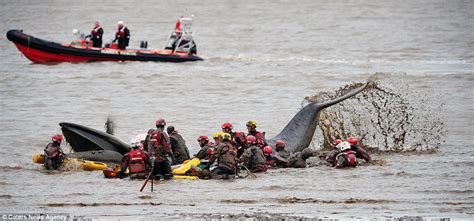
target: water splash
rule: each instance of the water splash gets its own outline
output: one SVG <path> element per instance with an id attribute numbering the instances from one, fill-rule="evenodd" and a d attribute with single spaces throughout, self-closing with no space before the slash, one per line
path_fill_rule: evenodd
<path id="1" fill-rule="evenodd" d="M 436 101 L 425 92 L 410 86 L 410 82 L 402 78 L 394 79 L 384 74 L 378 73 L 370 78 L 368 88 L 361 93 L 345 101 L 330 107 L 321 112 L 319 125 L 312 143 L 322 143 L 325 150 L 331 148 L 330 142 L 338 138 L 345 139 L 351 136 L 357 136 L 361 141 L 362 145 L 384 151 L 435 151 L 444 143 L 446 130 L 440 113 L 443 103 Z M 363 84 L 355 83 L 340 88 L 333 92 L 322 92 L 316 95 L 304 98 L 312 102 L 317 102 L 334 99 Z"/>

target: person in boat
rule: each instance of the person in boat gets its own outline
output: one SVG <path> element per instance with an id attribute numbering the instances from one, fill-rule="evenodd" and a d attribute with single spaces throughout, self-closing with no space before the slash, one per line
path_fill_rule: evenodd
<path id="1" fill-rule="evenodd" d="M 339 147 L 338 149 L 337 145 L 343 142 L 341 141 L 343 140 L 337 139 L 332 142 L 334 149 L 329 152 L 326 156 L 325 158 L 326 162 L 328 162 L 332 167 L 336 166 L 336 157 L 340 152 Z"/>
<path id="2" fill-rule="evenodd" d="M 260 172 L 265 172 L 267 169 L 266 163 L 267 161 L 264 154 L 259 146 L 257 146 L 257 142 L 255 137 L 251 135 L 250 135 L 246 137 L 247 144 L 248 146 L 240 157 L 238 161 L 241 163 L 250 170 L 250 171 L 255 173 Z"/>
<path id="3" fill-rule="evenodd" d="M 208 154 L 208 150 L 213 148 L 213 147 L 209 142 L 209 138 L 206 136 L 203 135 L 198 137 L 197 141 L 199 144 L 201 148 L 198 152 L 198 153 L 193 156 L 202 160 L 207 159 L 210 155 Z"/>
<path id="4" fill-rule="evenodd" d="M 120 170 L 117 174 L 117 178 L 123 178 L 126 176 L 125 172 L 128 168 L 130 178 L 145 178 L 150 171 L 149 164 L 149 154 L 144 151 L 140 149 L 141 144 L 138 139 L 132 139 L 131 144 L 132 150 L 124 155 L 121 165 Z"/>
<path id="5" fill-rule="evenodd" d="M 77 29 L 73 29 L 72 34 L 73 32 L 73 35 L 77 38 L 75 39 L 81 41 L 85 40 L 85 34 L 81 31 Z"/>
<path id="6" fill-rule="evenodd" d="M 93 29 L 92 29 L 90 34 L 86 36 L 86 38 L 90 38 L 93 44 L 93 47 L 98 47 L 98 48 L 102 47 L 102 42 L 103 30 L 99 22 L 97 20 L 94 25 Z"/>
<path id="7" fill-rule="evenodd" d="M 167 128 L 167 132 L 169 136 L 170 140 L 171 149 L 173 153 L 174 157 L 176 161 L 173 163 L 177 164 L 181 164 L 186 160 L 190 159 L 189 149 L 186 145 L 185 141 L 183 138 L 174 127 L 175 126 L 168 126 Z"/>
<path id="8" fill-rule="evenodd" d="M 180 35 L 182 31 L 181 18 L 184 18 L 183 17 L 182 15 L 180 19 L 178 19 L 175 25 L 175 33 L 177 36 L 179 32 Z"/>
<path id="9" fill-rule="evenodd" d="M 357 161 L 356 152 L 351 149 L 351 146 L 349 142 L 345 141 L 338 144 L 337 147 L 340 151 L 340 152 L 336 157 L 336 162 L 335 167 L 337 168 L 356 167 L 358 163 Z"/>
<path id="10" fill-rule="evenodd" d="M 351 150 L 355 151 L 356 152 L 356 156 L 357 158 L 365 160 L 366 162 L 370 162 L 372 161 L 370 156 L 368 152 L 366 150 L 359 146 L 359 141 L 356 137 L 352 137 L 351 135 L 347 141 L 351 146 Z"/>
<path id="11" fill-rule="evenodd" d="M 152 172 L 155 177 L 159 179 L 161 175 L 165 179 L 172 179 L 172 173 L 169 157 L 171 158 L 173 162 L 175 161 L 174 156 L 170 147 L 170 143 L 168 135 L 164 132 L 164 128 L 166 124 L 164 119 L 159 118 L 155 121 L 156 127 L 155 131 L 150 129 L 146 139 L 146 148 L 145 148 L 151 157 L 151 163 L 154 163 Z"/>
<path id="12" fill-rule="evenodd" d="M 265 146 L 267 146 L 267 144 L 264 137 L 264 133 L 260 132 L 256 130 L 257 126 L 257 122 L 253 120 L 251 120 L 247 122 L 246 125 L 248 132 L 247 136 L 250 135 L 254 136 L 256 138 L 257 146 L 258 146 L 261 148 L 263 148 Z"/>
<path id="13" fill-rule="evenodd" d="M 275 163 L 274 158 L 272 154 L 273 152 L 273 148 L 270 146 L 265 146 L 263 149 L 263 153 L 265 157 L 266 160 L 266 164 L 267 168 L 274 168 L 276 166 Z"/>
<path id="14" fill-rule="evenodd" d="M 129 44 L 130 36 L 130 32 L 128 28 L 124 25 L 123 21 L 120 21 L 116 24 L 118 24 L 118 29 L 116 33 L 115 38 L 113 41 L 114 42 L 118 41 L 118 45 L 119 49 L 126 49 L 126 48 Z"/>
<path id="15" fill-rule="evenodd" d="M 247 143 L 246 142 L 246 137 L 244 132 L 235 132 L 234 137 L 234 144 L 237 149 L 237 157 L 239 158 L 243 153 L 246 148 Z"/>
<path id="16" fill-rule="evenodd" d="M 63 139 L 62 135 L 57 134 L 57 135 L 52 136 L 51 140 L 53 140 L 51 142 L 47 144 L 44 150 L 44 164 L 47 170 L 54 170 L 59 168 L 63 162 L 64 160 L 65 156 L 60 146 Z"/>
<path id="17" fill-rule="evenodd" d="M 286 143 L 282 140 L 277 140 L 275 143 L 275 147 L 276 153 L 273 157 L 274 163 L 275 163 L 275 167 L 285 168 L 289 166 L 289 164 L 288 160 L 290 156 L 290 154 L 289 152 L 285 150 Z"/>
<path id="18" fill-rule="evenodd" d="M 288 163 L 289 167 L 296 168 L 305 168 L 306 166 L 306 160 L 313 155 L 313 151 L 309 148 L 305 148 L 300 152 L 295 153 L 289 157 Z"/>
<path id="19" fill-rule="evenodd" d="M 211 172 L 210 178 L 214 179 L 225 179 L 234 178 L 236 174 L 237 164 L 236 151 L 231 142 L 231 136 L 227 133 L 222 133 L 222 141 L 218 144 L 214 153 L 209 159 L 209 164 L 208 162 L 207 170 L 215 161 L 217 165 Z"/>

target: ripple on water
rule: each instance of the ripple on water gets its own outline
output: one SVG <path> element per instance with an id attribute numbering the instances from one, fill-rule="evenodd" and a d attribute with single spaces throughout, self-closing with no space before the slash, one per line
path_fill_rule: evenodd
<path id="1" fill-rule="evenodd" d="M 28 169 L 20 165 L 15 165 L 17 166 L 0 166 L 0 171 L 5 171 L 20 170 L 24 170 Z"/>
<path id="2" fill-rule="evenodd" d="M 158 205 L 162 205 L 162 203 L 146 202 L 142 202 L 144 203 L 51 203 L 45 204 L 45 206 L 52 207 L 93 207 L 112 206 L 132 206 L 149 205 L 156 206 Z"/>
<path id="3" fill-rule="evenodd" d="M 279 203 L 287 204 L 302 203 L 312 203 L 333 204 L 377 204 L 396 203 L 400 203 L 397 201 L 393 200 L 373 199 L 355 198 L 351 198 L 344 200 L 339 201 L 335 200 L 327 200 L 311 198 L 286 197 L 284 198 L 276 198 L 275 200 Z"/>

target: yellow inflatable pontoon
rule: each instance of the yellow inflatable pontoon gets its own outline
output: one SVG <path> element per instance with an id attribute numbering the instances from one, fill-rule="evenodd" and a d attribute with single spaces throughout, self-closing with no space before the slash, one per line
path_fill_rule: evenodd
<path id="1" fill-rule="evenodd" d="M 75 161 L 75 163 L 77 162 L 81 167 L 82 169 L 90 171 L 95 170 L 104 170 L 108 168 L 107 164 L 100 162 L 98 162 L 83 160 L 72 158 L 66 158 L 63 163 L 64 164 L 68 163 L 70 161 Z M 32 158 L 32 161 L 35 163 L 42 164 L 44 163 L 44 159 L 42 154 L 36 153 L 35 153 Z"/>

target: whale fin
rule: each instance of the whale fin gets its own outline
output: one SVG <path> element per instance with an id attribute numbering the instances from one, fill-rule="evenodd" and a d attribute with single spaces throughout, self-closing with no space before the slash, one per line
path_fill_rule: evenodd
<path id="1" fill-rule="evenodd" d="M 368 85 L 370 83 L 365 83 L 364 85 L 357 88 L 344 95 L 333 100 L 318 104 L 321 110 L 322 109 L 323 109 L 338 103 L 351 97 L 359 93 L 365 89 Z"/>
<path id="2" fill-rule="evenodd" d="M 309 146 L 312 140 L 314 133 L 319 122 L 319 112 L 323 109 L 338 103 L 351 97 L 359 93 L 365 89 L 368 85 L 368 83 L 364 84 L 364 85 L 352 90 L 344 95 L 333 100 L 321 103 L 313 102 L 309 104 L 304 107 L 292 118 L 281 132 L 277 135 L 271 139 L 267 141 L 270 146 L 274 147 L 276 140 L 280 139 L 286 142 L 285 149 L 290 152 L 293 153 L 301 151 Z"/>

